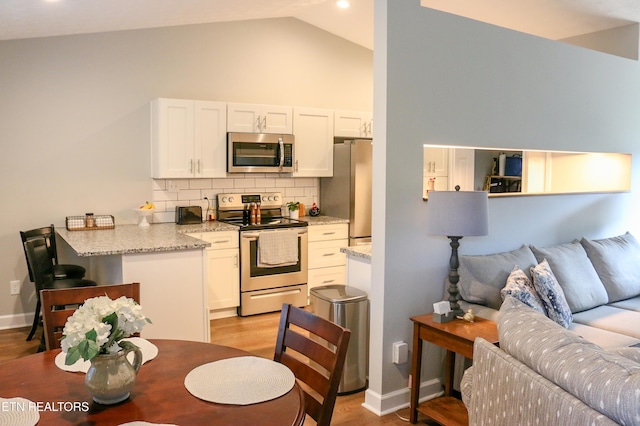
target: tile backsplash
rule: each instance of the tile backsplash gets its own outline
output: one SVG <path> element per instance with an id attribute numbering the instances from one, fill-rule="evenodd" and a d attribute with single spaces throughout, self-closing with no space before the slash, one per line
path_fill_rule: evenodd
<path id="1" fill-rule="evenodd" d="M 201 205 L 204 214 L 208 207 L 206 196 L 211 202 L 211 206 L 216 209 L 217 193 L 244 193 L 267 192 L 281 192 L 283 197 L 283 204 L 292 201 L 298 201 L 304 204 L 307 211 L 314 202 L 318 204 L 319 192 L 319 178 L 299 178 L 274 176 L 266 174 L 240 174 L 233 177 L 224 178 L 172 179 L 153 179 L 153 202 L 156 208 L 153 218 L 154 223 L 175 222 L 175 206 Z"/>

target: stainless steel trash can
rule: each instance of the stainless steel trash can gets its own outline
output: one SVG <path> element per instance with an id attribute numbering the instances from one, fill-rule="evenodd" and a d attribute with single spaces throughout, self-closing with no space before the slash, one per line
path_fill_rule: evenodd
<path id="1" fill-rule="evenodd" d="M 338 394 L 354 393 L 367 387 L 368 369 L 369 308 L 367 292 L 354 288 L 342 285 L 329 285 L 312 288 L 310 292 L 310 307 L 312 312 L 322 318 L 327 319 L 351 331 L 351 335 L 348 348 L 341 380 L 338 390 Z"/>

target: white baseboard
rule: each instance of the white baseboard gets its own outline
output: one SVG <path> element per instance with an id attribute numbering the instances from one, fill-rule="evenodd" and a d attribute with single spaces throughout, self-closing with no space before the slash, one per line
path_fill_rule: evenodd
<path id="1" fill-rule="evenodd" d="M 209 312 L 209 320 L 211 320 L 223 318 L 233 317 L 237 316 L 237 308 L 229 308 L 231 309 L 211 310 Z"/>
<path id="2" fill-rule="evenodd" d="M 10 329 L 31 326 L 33 322 L 34 314 L 32 311 L 31 313 L 27 313 L 10 315 L 6 315 L 0 316 L 0 330 Z"/>
<path id="3" fill-rule="evenodd" d="M 367 389 L 365 393 L 365 402 L 361 405 L 365 408 L 380 416 L 392 413 L 404 408 L 409 407 L 410 403 L 410 388 L 408 387 L 382 395 L 371 390 Z M 434 379 L 421 383 L 419 402 L 423 402 L 442 395 L 442 385 L 439 379 Z"/>

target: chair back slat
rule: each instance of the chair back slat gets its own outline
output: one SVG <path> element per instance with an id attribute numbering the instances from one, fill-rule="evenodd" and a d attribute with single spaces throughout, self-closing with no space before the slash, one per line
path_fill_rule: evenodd
<path id="1" fill-rule="evenodd" d="M 314 419 L 319 426 L 326 426 L 330 424 L 338 388 L 340 382 L 350 335 L 350 331 L 316 315 L 288 304 L 283 304 L 275 350 L 274 360 L 288 366 L 299 381 L 305 394 L 305 412 Z M 304 329 L 307 333 L 298 333 L 297 328 Z M 291 325 L 295 326 L 296 330 L 291 329 Z M 326 343 L 326 347 L 320 342 Z"/>
<path id="2" fill-rule="evenodd" d="M 62 335 L 62 330 L 67 320 L 84 301 L 90 298 L 102 296 L 107 296 L 112 299 L 116 299 L 122 296 L 133 299 L 140 304 L 140 283 L 131 283 L 129 284 L 120 284 L 89 287 L 83 287 L 60 289 L 48 289 L 40 291 L 43 314 L 45 339 L 47 350 L 58 348 L 60 347 L 60 339 Z"/>

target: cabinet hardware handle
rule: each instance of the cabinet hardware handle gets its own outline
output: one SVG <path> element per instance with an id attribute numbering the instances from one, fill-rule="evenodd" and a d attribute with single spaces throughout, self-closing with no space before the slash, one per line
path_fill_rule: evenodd
<path id="1" fill-rule="evenodd" d="M 335 231 L 331 232 L 324 232 L 323 235 L 334 235 L 335 233 Z"/>
<path id="2" fill-rule="evenodd" d="M 234 257 L 235 261 L 234 267 L 235 266 L 237 269 L 239 265 L 238 259 L 239 261 L 239 257 L 237 253 Z"/>
<path id="3" fill-rule="evenodd" d="M 261 130 L 261 118 L 259 114 L 257 118 L 256 126 L 258 130 Z"/>
<path id="4" fill-rule="evenodd" d="M 372 134 L 372 123 L 373 122 L 369 121 L 368 126 L 368 135 L 371 136 Z"/>
<path id="5" fill-rule="evenodd" d="M 332 283 L 335 282 L 335 279 L 330 279 L 332 280 L 324 280 L 323 283 L 324 284 Z"/>
<path id="6" fill-rule="evenodd" d="M 193 173 L 193 159 L 191 159 L 190 162 L 190 173 Z"/>
<path id="7" fill-rule="evenodd" d="M 263 130 L 266 130 L 267 128 L 267 117 L 265 114 L 263 121 L 264 125 Z"/>
<path id="8" fill-rule="evenodd" d="M 226 240 L 219 240 L 212 242 L 215 244 L 228 243 L 231 241 L 228 239 Z"/>
<path id="9" fill-rule="evenodd" d="M 328 257 L 328 256 L 332 256 L 336 254 L 337 253 L 333 252 L 331 253 L 327 253 L 323 254 L 323 256 Z"/>
<path id="10" fill-rule="evenodd" d="M 201 161 L 199 158 L 197 161 L 197 173 L 200 174 L 201 172 Z"/>
<path id="11" fill-rule="evenodd" d="M 298 160 L 296 160 L 295 163 L 295 172 L 298 172 Z"/>

